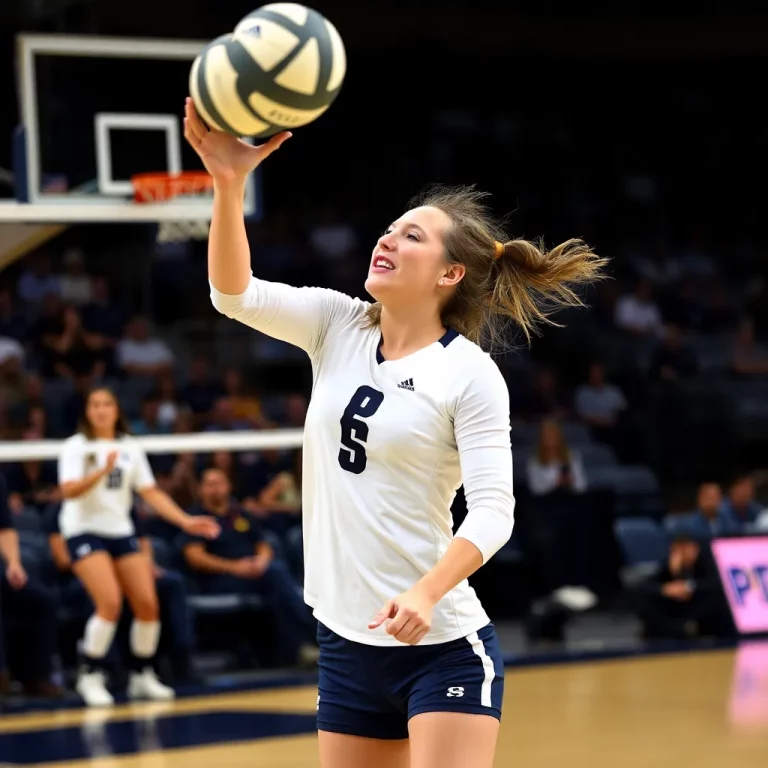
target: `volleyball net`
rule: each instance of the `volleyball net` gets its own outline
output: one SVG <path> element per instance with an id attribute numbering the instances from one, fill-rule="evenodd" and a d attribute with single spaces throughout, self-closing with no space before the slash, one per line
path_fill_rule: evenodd
<path id="1" fill-rule="evenodd" d="M 182 434 L 139 436 L 133 438 L 147 454 L 169 455 L 174 454 L 208 454 L 222 451 L 233 452 L 298 449 L 303 445 L 303 429 L 277 429 L 275 430 L 259 430 L 210 432 Z M 4 464 L 33 460 L 56 460 L 60 454 L 63 444 L 63 440 L 23 440 L 21 441 L 0 441 L 0 464 Z"/>

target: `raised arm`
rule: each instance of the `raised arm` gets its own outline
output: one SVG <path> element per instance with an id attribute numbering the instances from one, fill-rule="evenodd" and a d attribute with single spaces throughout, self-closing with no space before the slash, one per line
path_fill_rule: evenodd
<path id="1" fill-rule="evenodd" d="M 185 136 L 202 160 L 214 180 L 214 203 L 209 238 L 208 269 L 212 303 L 223 314 L 270 336 L 302 348 L 311 355 L 319 348 L 333 318 L 344 319 L 361 304 L 339 293 L 319 288 L 301 288 L 255 279 L 251 271 L 251 254 L 245 231 L 243 203 L 247 176 L 292 135 L 288 132 L 279 133 L 260 146 L 254 147 L 228 134 L 206 128 L 188 98 L 185 109 Z"/>

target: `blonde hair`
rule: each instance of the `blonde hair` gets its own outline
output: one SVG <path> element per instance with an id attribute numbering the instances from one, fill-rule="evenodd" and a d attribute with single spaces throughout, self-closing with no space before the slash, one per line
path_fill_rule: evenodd
<path id="1" fill-rule="evenodd" d="M 540 427 L 535 453 L 536 459 L 540 465 L 545 466 L 549 463 L 549 460 L 544 443 L 544 435 L 547 428 L 552 429 L 557 434 L 559 442 L 555 451 L 555 457 L 559 463 L 564 464 L 570 463 L 572 455 L 564 436 L 561 426 L 557 420 L 549 418 L 542 421 Z"/>
<path id="2" fill-rule="evenodd" d="M 432 207 L 443 211 L 453 222 L 444 237 L 445 256 L 448 264 L 463 264 L 466 270 L 453 295 L 441 310 L 442 322 L 474 342 L 494 347 L 502 340 L 506 321 L 514 321 L 530 343 L 542 324 L 558 325 L 549 316 L 559 308 L 585 305 L 574 289 L 603 277 L 602 269 L 608 260 L 598 256 L 580 239 L 571 239 L 549 250 L 541 244 L 519 239 L 509 240 L 482 202 L 487 194 L 466 186 L 438 187 L 430 189 L 410 202 L 409 208 Z M 381 305 L 375 302 L 367 311 L 367 325 L 374 328 L 380 324 Z"/>

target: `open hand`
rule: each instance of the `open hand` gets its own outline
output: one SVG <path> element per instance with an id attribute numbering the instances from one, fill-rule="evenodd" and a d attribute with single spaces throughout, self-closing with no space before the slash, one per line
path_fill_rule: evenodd
<path id="1" fill-rule="evenodd" d="M 265 159 L 282 145 L 292 134 L 286 131 L 274 135 L 261 145 L 253 146 L 230 134 L 216 130 L 209 130 L 200 118 L 196 110 L 192 99 L 188 97 L 185 103 L 184 132 L 185 138 L 200 157 L 206 169 L 217 182 L 224 183 L 242 181 Z"/>
<path id="2" fill-rule="evenodd" d="M 401 642 L 411 645 L 416 645 L 425 637 L 430 630 L 434 603 L 419 587 L 416 586 L 387 602 L 369 624 L 368 629 L 374 629 L 386 622 L 386 632 Z"/>
<path id="3" fill-rule="evenodd" d="M 208 539 L 214 539 L 218 537 L 220 533 L 220 525 L 214 518 L 205 516 L 189 516 L 186 520 L 183 526 L 184 532 L 192 536 L 202 537 Z"/>

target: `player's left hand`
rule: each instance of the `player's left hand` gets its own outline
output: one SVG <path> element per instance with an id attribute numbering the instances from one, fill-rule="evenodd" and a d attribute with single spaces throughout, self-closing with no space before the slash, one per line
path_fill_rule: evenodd
<path id="1" fill-rule="evenodd" d="M 369 629 L 375 629 L 387 621 L 386 632 L 401 642 L 411 645 L 416 645 L 426 636 L 430 629 L 434 604 L 433 600 L 417 585 L 393 599 L 388 601 L 368 625 Z"/>
<path id="2" fill-rule="evenodd" d="M 203 537 L 209 539 L 214 539 L 218 537 L 220 533 L 220 525 L 214 518 L 202 516 L 189 516 L 186 520 L 183 526 L 184 532 L 194 536 Z"/>

